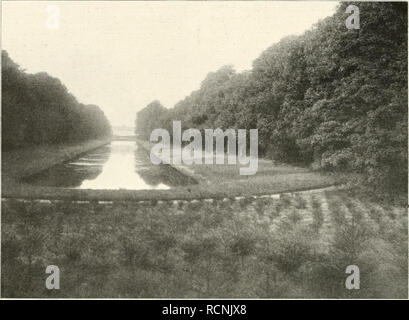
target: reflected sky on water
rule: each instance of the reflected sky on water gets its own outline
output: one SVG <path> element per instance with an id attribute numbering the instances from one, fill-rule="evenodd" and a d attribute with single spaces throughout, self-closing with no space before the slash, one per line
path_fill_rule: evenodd
<path id="1" fill-rule="evenodd" d="M 185 185 L 189 183 L 189 179 L 182 174 L 171 167 L 167 166 L 158 166 L 151 163 L 148 153 L 142 149 L 133 141 L 114 141 L 109 144 L 86 153 L 75 159 L 52 167 L 44 171 L 24 179 L 27 183 L 44 186 L 84 189 L 99 189 L 156 190 L 165 190 L 177 186 Z"/>

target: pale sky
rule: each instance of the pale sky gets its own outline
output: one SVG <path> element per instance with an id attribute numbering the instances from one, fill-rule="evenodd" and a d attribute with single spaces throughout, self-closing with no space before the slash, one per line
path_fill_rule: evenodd
<path id="1" fill-rule="evenodd" d="M 337 2 L 278 2 L 266 1 L 246 2 L 242 1 L 214 2 L 176 2 L 82 1 L 46 2 L 24 1 L 2 1 L 2 47 L 9 52 L 12 59 L 28 72 L 33 73 L 44 71 L 61 80 L 81 103 L 99 105 L 113 125 L 133 125 L 136 112 L 157 98 L 164 106 L 169 108 L 199 87 L 201 82 L 209 72 L 215 71 L 223 65 L 232 64 L 237 71 L 250 69 L 253 61 L 264 50 L 287 35 L 301 34 L 315 23 L 334 12 Z M 59 9 L 58 28 L 53 19 L 54 9 L 47 9 L 50 5 Z"/>

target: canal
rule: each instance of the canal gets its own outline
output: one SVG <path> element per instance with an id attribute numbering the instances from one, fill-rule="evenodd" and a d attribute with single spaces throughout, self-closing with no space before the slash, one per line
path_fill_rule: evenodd
<path id="1" fill-rule="evenodd" d="M 29 177 L 25 178 L 23 182 L 35 185 L 54 187 L 83 189 L 144 190 L 164 190 L 179 186 L 195 183 L 191 178 L 184 175 L 172 167 L 167 165 L 153 165 L 150 160 L 148 152 L 142 148 L 134 141 L 112 141 L 111 143 L 88 152 L 69 161 L 54 166 L 48 169 Z"/>

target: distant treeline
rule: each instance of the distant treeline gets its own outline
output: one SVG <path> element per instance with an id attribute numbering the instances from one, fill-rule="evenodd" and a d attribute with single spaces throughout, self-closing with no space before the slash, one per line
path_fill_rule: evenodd
<path id="1" fill-rule="evenodd" d="M 6 51 L 2 51 L 2 146 L 3 150 L 18 148 L 32 145 L 47 144 L 55 144 L 81 141 L 106 136 L 111 134 L 110 124 L 104 114 L 98 106 L 81 104 L 76 99 L 59 80 L 43 72 L 35 74 L 26 73 L 11 59 Z"/>
<path id="2" fill-rule="evenodd" d="M 184 128 L 259 128 L 259 154 L 285 162 L 311 164 L 316 167 L 336 171 L 361 173 L 366 183 L 384 187 L 390 191 L 407 191 L 407 123 L 407 84 L 407 3 L 354 3 L 360 8 L 360 30 L 348 30 L 344 22 L 350 14 L 345 13 L 348 3 L 341 3 L 334 15 L 321 21 L 303 35 L 287 37 L 266 50 L 254 61 L 252 70 L 237 74 L 231 66 L 225 66 L 215 72 L 209 73 L 202 83 L 200 89 L 193 92 L 172 109 L 166 109 L 156 100 L 137 114 L 136 132 L 141 138 L 148 139 L 151 131 L 156 128 L 167 128 L 171 134 L 171 119 L 181 120 Z"/>

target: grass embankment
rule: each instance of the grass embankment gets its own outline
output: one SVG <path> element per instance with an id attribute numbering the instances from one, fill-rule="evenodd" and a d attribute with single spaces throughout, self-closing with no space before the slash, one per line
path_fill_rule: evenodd
<path id="1" fill-rule="evenodd" d="M 28 176 L 38 173 L 56 164 L 66 161 L 91 150 L 102 146 L 110 142 L 109 138 L 104 139 L 97 139 L 79 143 L 71 144 L 49 145 L 35 146 L 2 152 L 1 166 L 2 174 L 2 197 L 23 197 L 32 195 L 38 187 L 32 186 L 22 183 L 21 179 Z"/>
<path id="2" fill-rule="evenodd" d="M 71 144 L 49 145 L 35 146 L 2 152 L 2 174 L 3 178 L 8 178 L 17 179 L 37 173 L 56 164 L 73 158 L 81 154 L 109 143 L 112 139 L 95 139 L 79 143 Z"/>
<path id="3" fill-rule="evenodd" d="M 2 203 L 2 296 L 7 297 L 223 297 L 309 298 L 407 298 L 407 210 L 403 208 L 383 206 L 337 191 L 282 196 L 278 199 L 266 198 L 246 198 L 239 200 L 149 202 L 77 203 L 71 201 L 44 203 L 35 201 L 23 202 L 8 200 Z M 44 283 L 47 276 L 45 269 L 47 265 L 56 265 L 60 268 L 61 290 L 46 290 Z M 353 264 L 360 268 L 360 290 L 345 289 L 346 267 Z"/>
<path id="4" fill-rule="evenodd" d="M 227 159 L 225 159 L 225 164 L 204 164 L 204 155 L 203 158 L 203 164 L 175 165 L 171 159 L 172 166 L 186 175 L 198 181 L 198 185 L 191 185 L 184 188 L 185 196 L 178 199 L 197 199 L 216 198 L 220 199 L 237 196 L 266 195 L 281 193 L 323 188 L 338 184 L 340 182 L 333 176 L 318 172 L 314 172 L 307 168 L 297 167 L 283 164 L 279 164 L 267 159 L 258 159 L 258 171 L 253 175 L 241 175 L 239 170 L 243 167 L 238 164 L 233 165 L 227 164 Z M 153 144 L 146 141 L 142 141 L 138 140 L 138 144 L 149 153 Z"/>
<path id="5" fill-rule="evenodd" d="M 240 165 L 216 165 L 195 165 L 164 166 L 170 176 L 175 169 L 198 182 L 183 186 L 174 187 L 170 190 L 115 190 L 86 190 L 36 186 L 23 182 L 21 178 L 31 175 L 58 163 L 72 158 L 95 147 L 104 143 L 103 141 L 94 141 L 75 146 L 50 146 L 19 150 L 3 153 L 2 179 L 3 185 L 2 197 L 11 198 L 42 199 L 101 200 L 163 200 L 182 199 L 186 200 L 211 198 L 220 199 L 237 196 L 263 195 L 320 188 L 337 184 L 333 177 L 303 168 L 280 164 L 276 164 L 269 160 L 259 159 L 257 174 L 249 176 L 243 176 L 239 174 Z M 139 141 L 139 145 L 146 150 L 146 157 L 149 157 L 151 144 Z"/>

